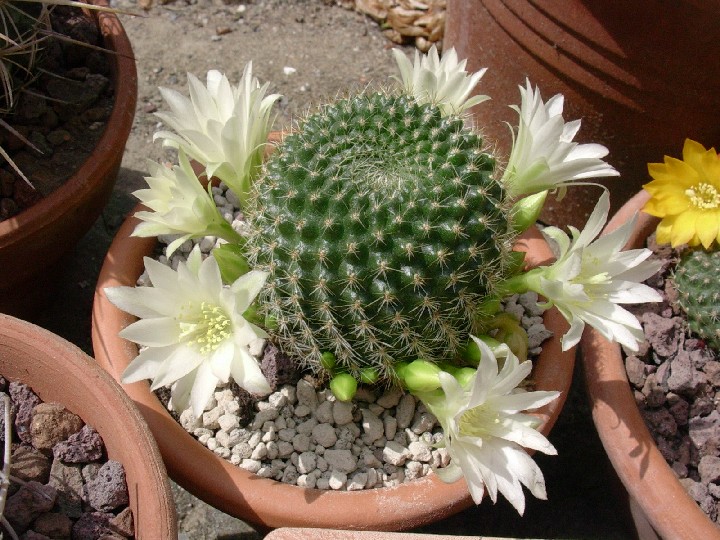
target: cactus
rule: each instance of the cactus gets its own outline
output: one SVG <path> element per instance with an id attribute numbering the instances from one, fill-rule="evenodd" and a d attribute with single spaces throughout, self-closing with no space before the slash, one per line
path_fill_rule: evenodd
<path id="1" fill-rule="evenodd" d="M 703 339 L 715 350 L 720 350 L 720 293 L 715 285 L 720 271 L 720 251 L 707 251 L 700 249 L 695 249 L 683 254 L 675 269 L 674 279 L 678 292 L 678 302 L 687 315 L 689 327 L 696 334 Z"/>
<path id="2" fill-rule="evenodd" d="M 483 150 L 483 140 L 456 115 L 442 116 L 437 106 L 419 103 L 407 96 L 366 93 L 329 104 L 300 122 L 299 128 L 285 138 L 268 161 L 246 208 L 251 231 L 246 245 L 251 265 L 271 273 L 260 300 L 266 315 L 276 326 L 281 347 L 320 372 L 322 352 L 334 353 L 339 368 L 358 378 L 370 368 L 386 381 L 394 379 L 396 363 L 419 358 L 434 361 L 450 360 L 482 325 L 482 309 L 497 284 L 511 273 L 517 259 L 510 254 L 514 236 L 508 224 L 509 211 L 501 185 L 494 179 L 494 158 Z"/>

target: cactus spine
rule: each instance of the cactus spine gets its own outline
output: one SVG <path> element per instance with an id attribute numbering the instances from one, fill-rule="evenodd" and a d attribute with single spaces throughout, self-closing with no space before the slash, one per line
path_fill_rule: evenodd
<path id="1" fill-rule="evenodd" d="M 42 42 L 47 39 L 48 33 L 51 29 L 50 14 L 50 7 L 41 3 L 36 3 L 4 1 L 0 5 L 0 58 L 0 81 L 2 92 L 0 99 L 0 114 L 6 115 L 12 111 L 17 101 L 16 95 L 19 89 L 30 81 L 37 75 L 36 67 Z"/>
<path id="2" fill-rule="evenodd" d="M 717 286 L 720 269 L 720 252 L 716 250 L 712 251 L 697 249 L 684 253 L 676 266 L 674 280 L 679 293 L 678 302 L 687 315 L 690 329 L 709 344 L 714 350 L 720 350 L 720 293 Z"/>
<path id="3" fill-rule="evenodd" d="M 271 273 L 260 299 L 268 317 L 275 323 L 281 348 L 296 355 L 319 372 L 322 352 L 333 352 L 340 367 L 359 379 L 362 369 L 373 368 L 387 381 L 395 377 L 394 364 L 420 357 L 432 361 L 451 359 L 481 325 L 478 314 L 496 284 L 508 276 L 515 258 L 510 255 L 514 236 L 508 225 L 509 212 L 501 185 L 493 178 L 494 159 L 482 150 L 482 140 L 457 116 L 443 117 L 437 106 L 417 104 L 411 97 L 368 93 L 329 104 L 303 120 L 297 130 L 288 135 L 269 159 L 246 209 L 251 232 L 246 245 L 251 265 Z"/>

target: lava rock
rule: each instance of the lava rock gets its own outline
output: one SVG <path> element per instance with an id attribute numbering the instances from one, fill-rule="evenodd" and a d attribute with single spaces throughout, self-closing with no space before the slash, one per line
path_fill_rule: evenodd
<path id="1" fill-rule="evenodd" d="M 134 524 L 133 515 L 131 509 L 127 507 L 114 517 L 110 521 L 109 525 L 112 530 L 124 537 L 130 537 L 134 536 Z"/>
<path id="2" fill-rule="evenodd" d="M 701 377 L 697 376 L 688 351 L 680 350 L 676 356 L 672 361 L 670 367 L 670 375 L 668 379 L 668 386 L 670 390 L 676 393 L 688 396 L 693 396 L 697 394 L 698 389 L 704 382 Z"/>
<path id="3" fill-rule="evenodd" d="M 62 513 L 50 512 L 39 515 L 34 521 L 32 527 L 35 532 L 51 538 L 69 538 L 72 530 L 72 522 L 70 518 Z"/>
<path id="4" fill-rule="evenodd" d="M 85 463 L 98 460 L 102 457 L 104 445 L 102 439 L 97 431 L 90 426 L 84 425 L 80 431 L 70 436 L 66 441 L 62 441 L 56 444 L 53 448 L 53 454 L 55 458 L 68 463 Z"/>
<path id="5" fill-rule="evenodd" d="M 101 512 L 85 512 L 72 527 L 72 540 L 97 540 L 105 535 L 112 535 L 111 522 L 115 516 L 111 513 Z"/>
<path id="6" fill-rule="evenodd" d="M 261 364 L 261 370 L 268 381 L 272 390 L 275 391 L 284 384 L 294 384 L 299 378 L 299 374 L 295 365 L 291 358 L 280 351 L 278 347 L 271 343 L 267 343 L 265 347 Z"/>
<path id="7" fill-rule="evenodd" d="M 642 316 L 642 322 L 644 326 L 646 340 L 652 347 L 655 353 L 660 357 L 667 358 L 675 354 L 683 337 L 682 327 L 675 318 L 669 319 L 663 317 L 655 313 L 649 312 Z"/>
<path id="8" fill-rule="evenodd" d="M 96 510 L 103 511 L 110 511 L 129 502 L 128 492 L 124 468 L 121 463 L 113 460 L 108 460 L 99 470 L 95 478 L 86 484 L 83 490 L 84 500 Z"/>
<path id="9" fill-rule="evenodd" d="M 57 489 L 57 498 L 56 502 L 57 508 L 71 518 L 75 519 L 79 518 L 82 513 L 82 496 L 84 483 L 80 465 L 67 465 L 56 459 L 53 461 L 48 484 Z"/>
<path id="10" fill-rule="evenodd" d="M 30 427 L 32 442 L 34 448 L 50 450 L 58 443 L 66 439 L 81 430 L 84 424 L 80 417 L 72 413 L 60 404 L 54 403 L 39 403 L 33 410 L 33 416 Z"/>
<path id="11" fill-rule="evenodd" d="M 14 448 L 11 458 L 10 474 L 24 481 L 35 481 L 43 484 L 48 482 L 51 468 L 51 462 L 45 454 L 38 450 L 29 446 L 19 445 Z"/>
<path id="12" fill-rule="evenodd" d="M 30 481 L 22 485 L 15 494 L 8 498 L 6 502 L 4 515 L 17 534 L 27 530 L 32 522 L 40 515 L 50 511 L 53 507 L 55 503 L 57 493 L 55 488 L 34 481 Z"/>
<path id="13" fill-rule="evenodd" d="M 41 401 L 39 397 L 26 385 L 18 382 L 11 382 L 9 386 L 9 394 L 15 406 L 15 430 L 18 437 L 22 442 L 31 442 L 31 437 L 30 428 L 32 420 L 33 410 Z"/>
<path id="14" fill-rule="evenodd" d="M 703 483 L 716 483 L 720 482 L 720 457 L 714 456 L 703 456 L 700 460 L 698 470 Z"/>

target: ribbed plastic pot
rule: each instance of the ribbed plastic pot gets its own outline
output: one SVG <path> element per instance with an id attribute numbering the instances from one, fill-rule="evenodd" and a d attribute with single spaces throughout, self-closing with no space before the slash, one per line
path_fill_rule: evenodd
<path id="1" fill-rule="evenodd" d="M 59 403 L 95 429 L 102 437 L 109 458 L 121 462 L 125 470 L 131 508 L 134 520 L 135 536 L 138 540 L 175 540 L 177 536 L 177 516 L 166 470 L 154 438 L 138 409 L 115 381 L 88 356 L 72 344 L 52 333 L 35 325 L 0 313 L 0 374 L 8 380 L 21 382 L 29 386 L 45 402 Z"/>
<path id="2" fill-rule="evenodd" d="M 605 450 L 622 483 L 653 529 L 664 539 L 675 540 L 720 539 L 720 530 L 705 514 L 687 493 L 657 447 L 636 404 L 627 376 L 620 346 L 605 339 L 594 329 L 586 328 L 580 347 L 587 389 L 594 423 Z M 643 190 L 629 200 L 613 217 L 606 226 L 605 233 L 616 229 L 633 218 L 649 198 L 649 194 Z M 656 228 L 658 219 L 640 212 L 626 249 L 644 247 L 646 239 Z"/>
<path id="3" fill-rule="evenodd" d="M 23 318 L 30 318 L 49 300 L 54 290 L 53 282 L 58 273 L 54 268 L 65 254 L 71 251 L 100 215 L 110 196 L 120 167 L 126 144 L 134 118 L 137 95 L 137 72 L 131 44 L 118 18 L 114 14 L 93 12 L 97 18 L 112 69 L 115 102 L 104 131 L 94 151 L 73 175 L 60 187 L 45 198 L 16 216 L 0 223 L 0 312 Z M 108 5 L 104 0 L 93 0 L 97 5 Z"/>
<path id="4" fill-rule="evenodd" d="M 385 531 L 410 529 L 445 518 L 472 505 L 464 479 L 448 485 L 434 475 L 402 484 L 398 487 L 346 492 L 303 488 L 260 477 L 233 465 L 210 451 L 189 434 L 170 415 L 145 382 L 122 385 L 145 417 L 160 447 L 165 463 L 172 478 L 191 493 L 224 512 L 261 527 L 305 527 Z M 92 316 L 92 339 L 96 359 L 116 380 L 120 380 L 123 371 L 138 353 L 135 345 L 118 337 L 118 333 L 135 319 L 112 305 L 104 294 L 104 288 L 135 284 L 143 269 L 143 256 L 150 256 L 156 244 L 155 239 L 129 236 L 137 223 L 136 218 L 129 218 L 122 226 L 109 249 L 97 283 Z M 575 356 L 574 350 L 562 352 L 559 339 L 568 326 L 556 310 L 548 310 L 544 322 L 557 336 L 546 343 L 532 375 L 538 389 L 562 391 L 562 397 L 536 412 L 542 423 L 540 431 L 547 435 L 558 418 L 571 383 Z M 551 258 L 549 247 L 535 229 L 517 245 L 528 253 L 529 260 L 536 265 Z"/>

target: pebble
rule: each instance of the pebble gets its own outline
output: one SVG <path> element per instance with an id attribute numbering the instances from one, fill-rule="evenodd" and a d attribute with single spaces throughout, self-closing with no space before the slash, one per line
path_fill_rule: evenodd
<path id="1" fill-rule="evenodd" d="M 416 406 L 416 399 L 410 394 L 404 394 L 399 400 L 394 418 L 396 419 L 396 427 L 402 429 L 409 427 L 414 415 Z M 387 434 L 386 436 L 391 439 L 394 435 Z"/>
<path id="2" fill-rule="evenodd" d="M 345 473 L 353 472 L 357 467 L 357 461 L 350 450 L 337 449 L 339 450 L 329 449 L 323 455 L 329 467 L 333 470 Z"/>
<path id="3" fill-rule="evenodd" d="M 333 405 L 333 420 L 336 425 L 340 425 L 347 424 L 353 421 L 352 403 L 349 402 L 335 401 Z"/>
<path id="4" fill-rule="evenodd" d="M 333 470 L 328 481 L 329 487 L 334 490 L 340 490 L 346 486 L 347 480 L 347 474 L 338 470 Z"/>
<path id="5" fill-rule="evenodd" d="M 383 457 L 383 461 L 392 465 L 400 466 L 404 464 L 407 459 L 409 452 L 407 448 L 395 441 L 388 441 L 387 445 L 384 448 L 382 453 Z"/>

